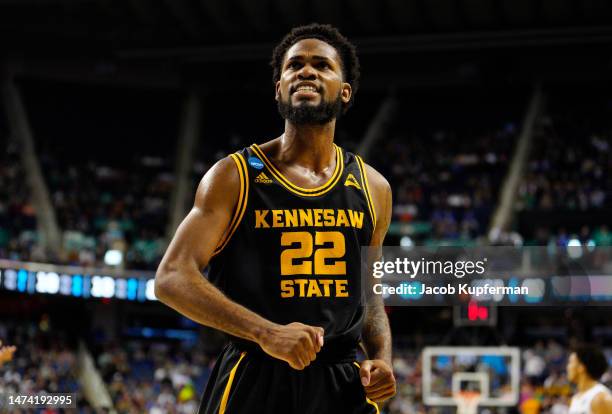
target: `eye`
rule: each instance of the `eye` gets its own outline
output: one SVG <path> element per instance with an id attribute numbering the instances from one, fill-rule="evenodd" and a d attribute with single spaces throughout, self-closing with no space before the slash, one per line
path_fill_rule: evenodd
<path id="1" fill-rule="evenodd" d="M 287 63 L 286 68 L 289 69 L 296 69 L 300 67 L 301 67 L 301 63 L 297 61 L 291 61 Z"/>
<path id="2" fill-rule="evenodd" d="M 316 68 L 327 69 L 331 67 L 328 62 L 322 61 L 315 65 L 318 67 Z"/>

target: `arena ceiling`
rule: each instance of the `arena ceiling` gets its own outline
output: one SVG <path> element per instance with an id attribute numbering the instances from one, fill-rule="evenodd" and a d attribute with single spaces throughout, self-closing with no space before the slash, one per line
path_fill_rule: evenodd
<path id="1" fill-rule="evenodd" d="M 125 57 L 164 56 L 224 60 L 257 57 L 265 50 L 265 55 L 269 55 L 269 46 L 293 26 L 314 21 L 337 25 L 360 46 L 361 53 L 466 47 L 478 47 L 535 42 L 611 42 L 612 35 L 612 2 L 603 0 L 293 0 L 0 0 L 0 47 L 4 54 L 95 54 L 110 53 Z"/>
<path id="2" fill-rule="evenodd" d="M 0 61 L 18 76 L 95 83 L 112 83 L 173 88 L 194 81 L 207 84 L 207 88 L 269 90 L 270 70 L 267 64 L 273 46 L 291 27 L 316 21 L 335 25 L 358 46 L 364 73 L 363 90 L 385 91 L 391 82 L 397 87 L 437 85 L 505 83 L 532 83 L 534 79 L 612 79 L 612 1 L 606 0 L 243 0 L 0 0 Z"/>

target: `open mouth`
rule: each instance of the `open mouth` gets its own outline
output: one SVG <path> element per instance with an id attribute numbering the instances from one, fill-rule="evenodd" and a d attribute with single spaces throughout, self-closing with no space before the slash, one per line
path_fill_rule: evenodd
<path id="1" fill-rule="evenodd" d="M 311 85 L 298 85 L 300 86 L 296 87 L 293 93 L 308 94 L 317 94 L 319 93 L 316 87 L 315 87 Z"/>

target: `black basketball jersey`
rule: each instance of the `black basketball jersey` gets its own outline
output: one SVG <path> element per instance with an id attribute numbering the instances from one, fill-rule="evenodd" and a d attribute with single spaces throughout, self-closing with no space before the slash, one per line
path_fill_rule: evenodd
<path id="1" fill-rule="evenodd" d="M 296 186 L 283 176 L 256 144 L 231 155 L 238 169 L 241 183 L 238 203 L 228 231 L 216 249 L 210 262 L 209 279 L 230 298 L 272 321 L 281 324 L 297 322 L 325 328 L 325 343 L 333 342 L 356 345 L 360 337 L 363 314 L 361 279 L 361 246 L 369 246 L 376 221 L 376 216 L 369 190 L 363 162 L 360 158 L 334 145 L 336 153 L 336 167 L 329 181 L 320 187 L 307 189 Z"/>

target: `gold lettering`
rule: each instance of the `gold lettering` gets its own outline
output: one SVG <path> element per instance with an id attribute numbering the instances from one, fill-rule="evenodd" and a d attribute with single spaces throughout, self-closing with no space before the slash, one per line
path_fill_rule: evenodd
<path id="1" fill-rule="evenodd" d="M 255 210 L 255 228 L 279 228 L 286 227 L 290 228 L 303 227 L 353 227 L 359 229 L 363 228 L 364 212 L 360 211 L 348 210 L 341 209 L 337 210 L 329 209 L 301 209 L 281 210 L 276 209 L 272 210 Z M 268 213 L 271 213 L 271 218 L 268 222 Z"/>
<path id="2" fill-rule="evenodd" d="M 255 210 L 256 220 L 255 228 L 268 228 L 270 227 L 266 221 L 265 218 L 269 211 L 270 210 Z"/>
<path id="3" fill-rule="evenodd" d="M 320 297 L 322 296 L 322 293 L 318 285 L 317 280 L 312 280 L 312 278 L 309 282 L 308 290 L 307 295 L 309 297 L 315 296 Z"/>
<path id="4" fill-rule="evenodd" d="M 363 217 L 364 213 L 362 212 L 356 212 L 352 210 L 348 210 L 350 218 L 351 223 L 351 227 L 353 227 L 361 229 L 363 224 Z"/>
<path id="5" fill-rule="evenodd" d="M 284 279 L 280 281 L 281 295 L 282 298 L 300 297 L 306 297 L 310 298 L 315 297 L 349 297 L 348 289 L 348 279 L 312 279 L 300 278 L 298 279 Z M 334 287 L 334 291 L 332 293 L 332 286 Z"/>
<path id="6" fill-rule="evenodd" d="M 322 225 L 321 218 L 323 211 L 322 209 L 313 209 L 314 217 L 314 226 L 319 227 L 323 226 Z"/>
<path id="7" fill-rule="evenodd" d="M 319 282 L 323 287 L 325 297 L 329 297 L 330 295 L 330 286 L 333 282 L 333 280 L 329 279 L 320 279 Z"/>
<path id="8" fill-rule="evenodd" d="M 308 281 L 307 279 L 295 279 L 295 283 L 299 285 L 299 297 L 304 297 L 305 295 L 305 286 Z"/>
<path id="9" fill-rule="evenodd" d="M 273 219 L 272 221 L 273 227 L 283 227 L 283 223 L 282 221 L 283 215 L 283 211 L 281 210 L 272 210 Z"/>
<path id="10" fill-rule="evenodd" d="M 298 225 L 298 214 L 296 209 L 292 209 L 294 210 L 284 210 L 285 215 L 286 225 L 288 227 L 297 227 Z"/>
<path id="11" fill-rule="evenodd" d="M 314 273 L 318 275 L 346 275 L 346 261 L 342 260 L 336 260 L 331 264 L 326 263 L 326 259 L 339 259 L 344 257 L 345 253 L 345 237 L 340 231 L 328 231 L 324 232 L 315 232 L 315 245 L 320 247 L 315 250 L 314 257 Z M 332 247 L 322 247 L 331 242 Z"/>
<path id="12" fill-rule="evenodd" d="M 336 293 L 336 297 L 347 297 L 349 296 L 347 291 L 346 290 L 347 285 L 349 281 L 345 279 L 341 280 L 337 279 L 335 281 Z"/>
<path id="13" fill-rule="evenodd" d="M 312 210 L 306 210 L 300 209 L 299 212 L 300 224 L 298 224 L 302 227 L 307 226 L 312 226 L 313 223 Z"/>
<path id="14" fill-rule="evenodd" d="M 283 298 L 292 297 L 294 296 L 294 292 L 293 281 L 291 280 L 281 280 L 281 297 Z"/>
<path id="15" fill-rule="evenodd" d="M 323 213 L 324 221 L 324 225 L 327 226 L 334 226 L 335 224 L 334 210 L 330 209 L 324 209 Z"/>
<path id="16" fill-rule="evenodd" d="M 340 226 L 349 227 L 349 223 L 345 210 L 337 210 L 336 226 Z"/>
<path id="17" fill-rule="evenodd" d="M 313 247 L 313 240 L 311 234 L 307 232 L 298 232 L 291 231 L 281 233 L 281 246 L 290 247 L 297 243 L 299 246 L 283 250 L 280 257 L 280 263 L 281 275 L 312 274 L 312 260 L 304 260 L 312 255 Z M 301 264 L 294 264 L 294 260 L 301 260 Z"/>

